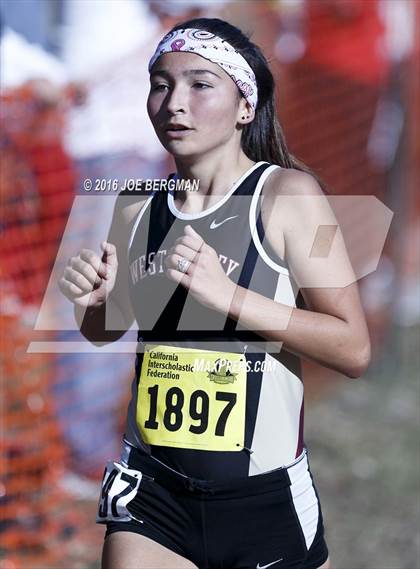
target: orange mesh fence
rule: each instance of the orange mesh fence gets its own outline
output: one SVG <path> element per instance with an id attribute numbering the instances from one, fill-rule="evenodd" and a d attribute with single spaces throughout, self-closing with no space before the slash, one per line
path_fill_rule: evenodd
<path id="1" fill-rule="evenodd" d="M 63 109 L 59 104 L 51 104 L 41 98 L 36 85 L 29 83 L 22 88 L 3 95 L 1 101 L 1 230 L 1 296 L 2 306 L 0 315 L 2 366 L 1 371 L 2 425 L 0 503 L 1 509 L 0 541 L 1 565 L 3 569 L 76 566 L 85 567 L 96 555 L 89 546 L 100 539 L 100 531 L 89 534 L 89 529 L 97 530 L 92 521 L 93 504 L 75 509 L 72 502 L 73 496 L 62 489 L 60 484 L 70 453 L 50 393 L 56 372 L 55 359 L 52 354 L 28 354 L 27 347 L 32 338 L 35 319 L 48 282 L 63 231 L 73 200 L 76 176 L 73 166 L 62 145 Z M 43 340 L 53 339 L 54 333 L 44 333 Z"/>

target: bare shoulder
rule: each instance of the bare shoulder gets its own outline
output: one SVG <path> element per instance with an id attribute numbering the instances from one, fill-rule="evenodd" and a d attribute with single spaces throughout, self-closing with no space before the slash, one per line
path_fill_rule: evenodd
<path id="1" fill-rule="evenodd" d="M 125 223 L 128 227 L 133 223 L 148 200 L 152 196 L 119 195 L 116 200 L 114 211 L 115 215 L 119 221 Z"/>
<path id="2" fill-rule="evenodd" d="M 317 180 L 312 174 L 292 168 L 290 169 L 278 168 L 268 177 L 264 188 L 262 205 L 263 215 L 272 216 L 277 227 L 281 227 L 284 233 L 291 229 L 294 235 L 297 230 L 301 231 L 318 221 L 325 220 L 336 223 L 329 199 Z"/>
<path id="3" fill-rule="evenodd" d="M 284 196 L 289 195 L 293 196 L 306 195 L 316 195 L 320 196 L 325 195 L 323 191 L 315 177 L 309 173 L 293 168 L 277 168 L 269 175 L 264 185 L 262 194 L 270 199 L 280 195 Z"/>
<path id="4" fill-rule="evenodd" d="M 150 196 L 118 195 L 115 201 L 111 225 L 108 237 L 108 240 L 115 245 L 117 249 L 117 253 L 121 258 L 125 257 L 130 236 L 136 220 L 145 206 Z M 123 256 L 120 255 L 122 252 Z"/>
<path id="5" fill-rule="evenodd" d="M 135 319 L 129 297 L 128 282 L 128 268 L 127 249 L 130 237 L 135 221 L 148 200 L 148 196 L 122 195 L 118 195 L 115 201 L 112 221 L 108 236 L 108 241 L 115 245 L 117 254 L 118 264 L 118 270 L 115 284 L 111 294 L 116 301 L 124 316 L 127 330 L 129 329 Z"/>
<path id="6" fill-rule="evenodd" d="M 264 233 L 265 245 L 268 245 L 282 263 L 285 259 L 285 223 L 287 216 L 281 203 L 285 200 L 281 196 L 286 195 L 285 187 L 299 185 L 292 181 L 293 173 L 289 170 L 281 168 L 275 168 L 265 180 L 261 193 L 261 217 Z M 297 170 L 293 172 L 299 174 Z"/>
<path id="7" fill-rule="evenodd" d="M 285 259 L 287 234 L 295 233 L 298 228 L 302 229 L 302 216 L 307 217 L 307 209 L 313 214 L 318 206 L 314 206 L 312 196 L 325 196 L 317 181 L 311 174 L 295 169 L 278 168 L 273 170 L 266 180 L 262 189 L 261 215 L 266 237 L 270 246 L 281 259 Z"/>
<path id="8" fill-rule="evenodd" d="M 298 282 L 304 282 L 302 274 L 306 265 L 303 260 L 307 258 L 319 226 L 337 227 L 337 221 L 328 198 L 315 177 L 311 174 L 297 169 L 278 168 L 273 170 L 266 180 L 262 191 L 261 216 L 266 238 L 271 248 L 282 260 L 286 260 L 289 266 L 301 280 Z"/>

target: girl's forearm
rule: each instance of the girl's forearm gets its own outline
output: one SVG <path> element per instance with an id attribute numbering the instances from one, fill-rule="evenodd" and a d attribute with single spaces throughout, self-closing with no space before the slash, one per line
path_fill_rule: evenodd
<path id="1" fill-rule="evenodd" d="M 126 332 L 127 328 L 121 309 L 111 296 L 105 303 L 97 307 L 82 307 L 74 304 L 74 316 L 80 330 L 84 337 L 93 344 L 98 346 L 102 346 L 117 340 Z"/>
<path id="2" fill-rule="evenodd" d="M 232 299 L 229 310 L 229 316 L 246 328 L 255 332 L 270 342 L 277 344 L 283 344 L 284 349 L 304 358 L 313 360 L 326 367 L 334 369 L 352 378 L 359 377 L 365 369 L 364 347 L 359 345 L 358 339 L 347 322 L 335 316 L 300 309 L 273 301 L 256 292 L 234 285 L 233 293 L 228 297 Z"/>

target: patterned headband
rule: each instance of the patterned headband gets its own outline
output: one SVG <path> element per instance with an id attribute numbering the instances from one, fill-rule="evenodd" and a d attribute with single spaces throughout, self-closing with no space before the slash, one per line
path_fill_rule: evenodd
<path id="1" fill-rule="evenodd" d="M 155 62 L 163 53 L 184 51 L 195 53 L 219 65 L 233 80 L 242 94 L 254 109 L 256 109 L 258 98 L 257 85 L 255 75 L 245 58 L 226 41 L 211 33 L 203 30 L 189 28 L 172 31 L 165 35 L 158 45 L 155 52 L 149 62 L 148 68 L 149 72 Z"/>

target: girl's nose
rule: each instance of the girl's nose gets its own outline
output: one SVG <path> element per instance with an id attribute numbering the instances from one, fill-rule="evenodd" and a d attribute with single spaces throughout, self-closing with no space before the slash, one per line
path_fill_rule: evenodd
<path id="1" fill-rule="evenodd" d="M 165 102 L 167 109 L 170 113 L 175 113 L 186 110 L 186 95 L 185 90 L 180 87 L 176 87 L 167 93 L 167 97 Z"/>

